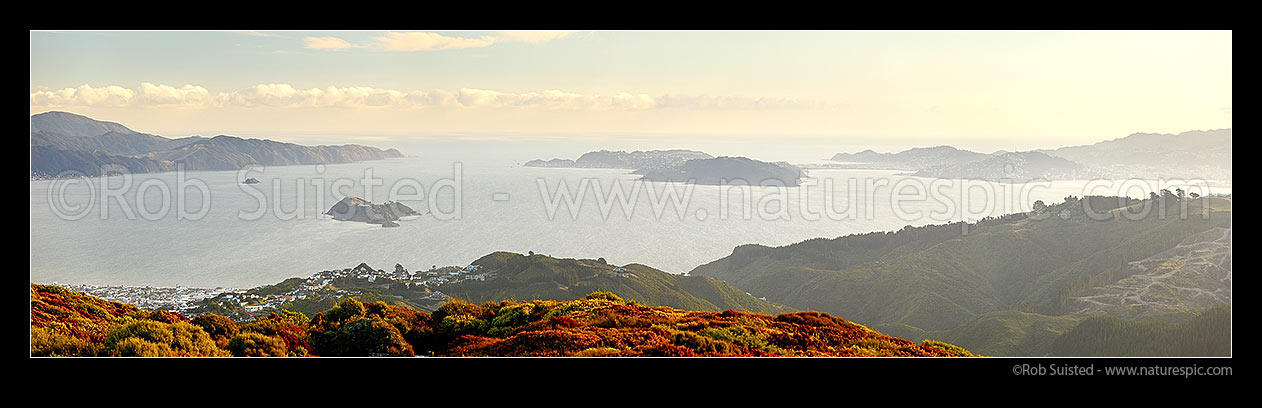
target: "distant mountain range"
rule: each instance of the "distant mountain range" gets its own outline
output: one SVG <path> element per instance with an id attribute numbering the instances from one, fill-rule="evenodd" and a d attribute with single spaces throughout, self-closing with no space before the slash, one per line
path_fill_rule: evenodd
<path id="1" fill-rule="evenodd" d="M 1197 178 L 1213 180 L 1229 180 L 1231 176 L 1232 160 L 1231 128 L 1205 131 L 1191 131 L 1175 134 L 1136 133 L 1126 137 L 1089 145 L 1066 147 L 1053 150 L 1038 150 L 1046 154 L 1071 160 L 1091 168 L 1095 168 L 1121 178 L 1139 177 L 1164 178 Z"/>
<path id="2" fill-rule="evenodd" d="M 306 146 L 269 140 L 247 139 L 222 135 L 209 138 L 195 136 L 175 139 L 137 132 L 117 123 L 100 121 L 71 113 L 52 111 L 31 116 L 31 177 L 54 177 L 68 171 L 76 171 L 88 176 L 100 176 L 110 171 L 109 165 L 118 165 L 133 173 L 172 171 L 182 166 L 186 170 L 237 170 L 249 165 L 277 166 L 346 163 L 358 161 L 403 157 L 402 153 L 394 149 L 385 150 L 353 144 L 337 146 Z"/>
<path id="3" fill-rule="evenodd" d="M 879 153 L 869 150 L 856 153 L 838 153 L 830 159 L 838 163 L 829 167 L 909 170 L 913 175 L 927 177 L 1026 181 L 1032 179 L 1058 179 L 1123 178 L 1229 180 L 1231 176 L 1231 129 L 1183 132 L 1177 135 L 1138 133 L 1122 138 L 1088 145 L 1020 152 L 1001 151 L 990 154 L 978 153 L 947 146 L 916 148 L 897 153 Z"/>

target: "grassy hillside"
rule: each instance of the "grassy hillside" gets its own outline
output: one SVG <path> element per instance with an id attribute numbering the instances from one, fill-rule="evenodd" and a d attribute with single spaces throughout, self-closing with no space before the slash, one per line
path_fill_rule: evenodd
<path id="1" fill-rule="evenodd" d="M 610 292 L 595 292 L 570 301 L 487 302 L 480 305 L 454 300 L 438 308 L 433 314 L 379 302 L 366 304 L 349 297 L 312 317 L 286 310 L 249 323 L 239 323 L 219 315 L 201 315 L 190 319 L 178 313 L 145 311 L 59 288 L 32 284 L 32 356 L 454 356 L 971 356 L 967 350 L 942 342 L 927 341 L 920 344 L 882 334 L 846 320 L 813 311 L 771 315 L 731 311 L 705 312 L 646 306 L 624 300 Z"/>
<path id="2" fill-rule="evenodd" d="M 1153 202 L 1109 197 L 1090 197 L 1071 200 L 1049 207 L 1044 217 L 1017 214 L 970 225 L 966 236 L 960 224 L 906 228 L 897 232 L 847 236 L 829 240 L 813 240 L 778 248 L 747 246 L 737 248 L 730 256 L 696 268 L 690 274 L 715 277 L 754 293 L 765 294 L 769 300 L 804 310 L 818 310 L 844 315 L 864 323 L 909 334 L 949 331 L 990 313 L 1013 311 L 1050 315 L 1063 315 L 1067 301 L 1132 274 L 1129 262 L 1143 260 L 1174 247 L 1189 236 L 1215 228 L 1231 227 L 1230 198 L 1200 198 L 1186 202 L 1192 211 L 1186 219 L 1178 216 L 1179 202 L 1167 202 L 1167 216 L 1161 217 Z M 981 347 L 988 350 L 1020 350 L 1001 341 Z M 1145 204 L 1155 207 L 1143 218 L 1126 215 L 1139 213 Z"/>
<path id="3" fill-rule="evenodd" d="M 1058 356 L 1231 356 L 1231 311 L 1229 306 L 1219 306 L 1173 321 L 1157 319 L 1126 320 L 1108 316 L 1096 316 L 1085 319 L 1070 331 L 1055 339 L 1050 346 L 1050 355 Z"/>
<path id="4" fill-rule="evenodd" d="M 496 274 L 495 278 L 484 281 L 468 281 L 438 286 L 438 290 L 452 297 L 477 302 L 507 300 L 528 300 L 541 299 L 570 300 L 579 299 L 593 291 L 608 291 L 626 299 L 653 306 L 667 306 L 691 310 L 710 311 L 735 310 L 762 313 L 780 313 L 794 310 L 787 307 L 758 299 L 732 286 L 708 277 L 675 275 L 640 264 L 632 264 L 619 267 L 596 260 L 556 258 L 538 254 L 528 255 L 497 251 L 471 263 L 480 267 L 476 272 Z"/>
<path id="5" fill-rule="evenodd" d="M 1047 356 L 1051 354 L 1051 343 L 1064 334 L 1077 326 L 1084 316 L 1051 316 L 1015 311 L 1000 311 L 978 316 L 953 329 L 937 331 L 926 331 L 910 326 L 898 323 L 874 326 L 879 330 L 888 334 L 915 341 L 932 340 L 939 340 L 959 345 L 979 354 L 990 356 Z"/>

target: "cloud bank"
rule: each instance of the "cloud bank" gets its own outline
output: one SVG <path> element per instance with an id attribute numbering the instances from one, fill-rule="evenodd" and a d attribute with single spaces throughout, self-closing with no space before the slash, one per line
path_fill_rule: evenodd
<path id="1" fill-rule="evenodd" d="M 557 90 L 517 93 L 470 88 L 456 90 L 405 91 L 370 87 L 332 87 L 300 89 L 288 84 L 260 84 L 238 91 L 212 93 L 202 86 L 186 85 L 179 87 L 145 82 L 135 89 L 115 85 L 96 87 L 87 84 L 74 88 L 52 89 L 38 89 L 30 93 L 31 108 L 88 107 L 165 107 L 212 108 L 232 107 L 243 108 L 411 108 L 444 107 L 479 109 L 623 110 L 676 109 L 732 110 L 799 109 L 819 106 L 817 102 L 778 98 L 733 96 L 669 95 L 653 96 L 641 93 L 619 92 L 608 95 L 574 93 Z"/>
<path id="2" fill-rule="evenodd" d="M 355 46 L 342 39 L 335 37 L 307 37 L 304 39 L 305 43 L 305 47 L 309 49 L 330 50 L 340 50 L 354 47 Z"/>
<path id="3" fill-rule="evenodd" d="M 388 32 L 383 35 L 371 38 L 374 42 L 370 44 L 356 45 L 337 37 L 305 37 L 305 48 L 321 50 L 338 50 L 350 48 L 367 48 L 388 51 L 408 52 L 413 51 L 436 51 L 486 47 L 499 43 L 511 43 L 516 42 L 538 44 L 566 37 L 574 33 L 569 31 L 503 31 L 495 34 L 476 37 L 465 37 L 449 36 L 432 32 Z"/>

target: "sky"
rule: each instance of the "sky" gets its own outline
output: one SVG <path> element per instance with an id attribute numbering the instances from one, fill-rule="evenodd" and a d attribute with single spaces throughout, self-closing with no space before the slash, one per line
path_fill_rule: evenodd
<path id="1" fill-rule="evenodd" d="M 630 140 L 744 141 L 815 146 L 872 143 L 906 147 L 948 144 L 963 148 L 1016 150 L 1093 143 L 1139 132 L 1171 133 L 1231 127 L 1231 31 L 310 31 L 105 31 L 30 32 L 30 113 L 60 110 L 121 123 L 135 130 L 171 137 L 228 134 L 298 141 L 417 143 L 434 138 L 499 138 L 573 140 L 594 145 Z"/>

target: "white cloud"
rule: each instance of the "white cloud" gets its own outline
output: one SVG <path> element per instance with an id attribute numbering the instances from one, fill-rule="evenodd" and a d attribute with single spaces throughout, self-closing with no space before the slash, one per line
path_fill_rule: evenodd
<path id="1" fill-rule="evenodd" d="M 677 95 L 676 95 L 665 95 L 655 99 L 659 107 L 668 108 L 703 109 L 725 109 L 740 110 L 763 109 L 797 109 L 814 107 L 820 105 L 816 102 L 793 99 L 760 97 L 756 98 L 740 96 Z"/>
<path id="2" fill-rule="evenodd" d="M 307 37 L 304 39 L 306 49 L 338 50 L 356 47 L 354 45 L 340 38 L 334 37 Z"/>
<path id="3" fill-rule="evenodd" d="M 475 37 L 466 37 L 450 36 L 432 32 L 388 32 L 383 35 L 371 38 L 375 43 L 370 45 L 354 44 L 337 37 L 307 37 L 305 41 L 307 49 L 341 50 L 351 48 L 374 48 L 379 50 L 400 52 L 452 50 L 487 47 L 499 43 L 522 42 L 520 43 L 538 44 L 566 37 L 574 33 L 570 31 L 502 31 L 494 34 Z"/>
<path id="4" fill-rule="evenodd" d="M 66 88 L 58 90 L 38 90 L 31 93 L 31 106 L 57 106 L 76 105 L 110 107 L 126 106 L 136 94 L 133 90 L 117 86 L 109 86 L 101 88 L 95 88 L 87 84 L 74 88 Z"/>
<path id="5" fill-rule="evenodd" d="M 381 49 L 389 51 L 428 51 L 454 49 L 475 48 L 490 46 L 496 42 L 496 37 L 484 36 L 476 38 L 452 37 L 430 32 L 388 32 L 385 36 L 373 38 Z"/>
<path id="6" fill-rule="evenodd" d="M 157 85 L 146 82 L 141 84 L 139 92 L 136 93 L 137 103 L 151 105 L 176 104 L 190 104 L 194 105 L 207 103 L 210 99 L 210 94 L 208 90 L 200 86 L 188 85 L 178 88 L 167 85 Z"/>
<path id="7" fill-rule="evenodd" d="M 135 106 L 177 106 L 210 108 L 225 107 L 252 108 L 262 107 L 281 108 L 374 108 L 383 107 L 406 108 L 447 107 L 479 109 L 611 110 L 684 109 L 721 110 L 799 109 L 819 106 L 816 102 L 774 98 L 753 98 L 738 96 L 687 96 L 675 95 L 653 96 L 641 93 L 618 92 L 608 95 L 576 93 L 553 89 L 535 92 L 515 93 L 484 89 L 462 88 L 455 92 L 443 90 L 410 91 L 358 86 L 299 89 L 289 84 L 279 83 L 259 84 L 239 91 L 214 93 L 201 86 L 189 85 L 178 87 L 144 82 L 135 90 L 115 85 L 100 87 L 85 85 L 75 88 L 53 89 L 38 87 L 30 93 L 30 103 L 32 108 L 51 108 L 73 106 L 112 107 Z"/>
<path id="8" fill-rule="evenodd" d="M 571 31 L 504 31 L 499 33 L 498 37 L 500 42 L 524 42 L 533 44 L 537 44 L 566 37 L 574 33 Z"/>
<path id="9" fill-rule="evenodd" d="M 271 32 L 264 31 L 246 30 L 239 31 L 228 31 L 234 33 L 250 36 L 256 37 L 271 38 L 285 38 L 285 36 Z"/>

